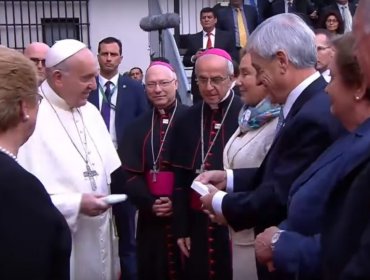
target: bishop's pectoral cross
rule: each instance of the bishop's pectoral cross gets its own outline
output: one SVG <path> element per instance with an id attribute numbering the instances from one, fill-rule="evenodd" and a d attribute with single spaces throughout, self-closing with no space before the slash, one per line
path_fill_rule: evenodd
<path id="1" fill-rule="evenodd" d="M 205 165 L 202 163 L 199 169 L 196 169 L 196 174 L 201 174 L 205 172 Z"/>
<path id="2" fill-rule="evenodd" d="M 157 174 L 159 170 L 157 168 L 155 164 L 153 165 L 153 169 L 150 170 L 150 172 L 152 175 L 152 182 L 156 182 L 157 180 Z"/>
<path id="3" fill-rule="evenodd" d="M 97 187 L 94 176 L 98 176 L 98 174 L 94 169 L 93 171 L 87 163 L 86 166 L 86 171 L 83 172 L 83 175 L 85 178 L 89 178 L 91 186 L 93 191 L 96 191 L 97 189 Z"/>

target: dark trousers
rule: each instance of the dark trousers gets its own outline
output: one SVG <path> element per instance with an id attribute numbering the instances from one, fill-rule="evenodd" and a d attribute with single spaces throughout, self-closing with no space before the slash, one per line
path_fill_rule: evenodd
<path id="1" fill-rule="evenodd" d="M 135 217 L 136 209 L 134 205 L 128 200 L 121 203 L 119 203 L 113 206 L 113 213 L 115 218 L 115 222 L 119 239 L 119 253 L 121 270 L 122 274 L 121 278 L 125 280 L 137 280 L 137 262 L 136 251 L 135 228 Z"/>

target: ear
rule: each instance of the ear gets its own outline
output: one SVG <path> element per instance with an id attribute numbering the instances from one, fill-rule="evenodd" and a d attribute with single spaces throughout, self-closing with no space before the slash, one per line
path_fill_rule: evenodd
<path id="1" fill-rule="evenodd" d="M 52 74 L 52 78 L 54 82 L 54 84 L 58 87 L 62 86 L 63 82 L 62 81 L 62 77 L 63 75 L 61 71 L 59 70 L 54 70 Z"/>
<path id="2" fill-rule="evenodd" d="M 26 122 L 30 118 L 29 111 L 30 109 L 28 104 L 23 100 L 22 99 L 19 103 L 20 107 L 19 116 L 19 120 L 20 118 L 21 122 Z"/>
<path id="3" fill-rule="evenodd" d="M 366 93 L 367 88 L 367 84 L 364 80 L 361 85 L 357 87 L 356 91 L 355 89 L 355 94 L 354 96 L 355 100 L 359 100 L 363 99 Z"/>
<path id="4" fill-rule="evenodd" d="M 285 73 L 287 70 L 289 64 L 289 60 L 287 54 L 283 51 L 278 51 L 275 56 L 277 62 L 278 68 L 279 66 L 280 72 L 281 74 L 285 74 Z"/>

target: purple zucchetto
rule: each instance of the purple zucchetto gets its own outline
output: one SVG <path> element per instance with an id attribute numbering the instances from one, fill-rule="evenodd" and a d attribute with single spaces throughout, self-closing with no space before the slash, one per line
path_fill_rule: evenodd
<path id="1" fill-rule="evenodd" d="M 210 55 L 210 54 L 219 56 L 224 58 L 232 62 L 232 59 L 229 53 L 222 49 L 216 48 L 208 48 L 210 49 L 206 49 L 200 56 L 201 57 L 205 55 Z"/>
<path id="2" fill-rule="evenodd" d="M 168 68 L 173 72 L 175 72 L 174 68 L 168 63 L 161 61 L 153 61 L 155 62 L 151 62 L 146 71 L 148 71 L 148 70 L 150 67 L 158 65 L 163 66 Z"/>

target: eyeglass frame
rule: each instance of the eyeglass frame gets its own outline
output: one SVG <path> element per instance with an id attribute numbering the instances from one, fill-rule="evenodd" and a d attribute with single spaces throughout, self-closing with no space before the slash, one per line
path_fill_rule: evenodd
<path id="1" fill-rule="evenodd" d="M 36 64 L 34 65 L 39 65 L 40 61 L 42 65 L 44 68 L 45 66 L 46 61 L 45 59 L 41 59 L 33 57 L 28 58 Z"/>
<path id="2" fill-rule="evenodd" d="M 196 81 L 198 85 L 202 85 L 203 86 L 208 85 L 208 83 L 212 84 L 210 85 L 216 87 L 220 86 L 223 82 L 229 78 L 231 77 L 229 76 L 223 77 L 217 76 L 219 77 L 211 77 L 207 78 L 199 77 L 196 78 Z"/>
<path id="3" fill-rule="evenodd" d="M 177 79 L 173 79 L 169 81 L 167 81 L 165 80 L 157 82 L 153 82 L 145 83 L 145 87 L 147 87 L 149 89 L 154 89 L 158 86 L 163 89 L 164 88 L 169 87 L 171 83 L 175 81 Z"/>
<path id="4" fill-rule="evenodd" d="M 331 46 L 317 46 L 316 48 L 317 52 L 323 51 L 327 49 L 331 48 Z"/>

